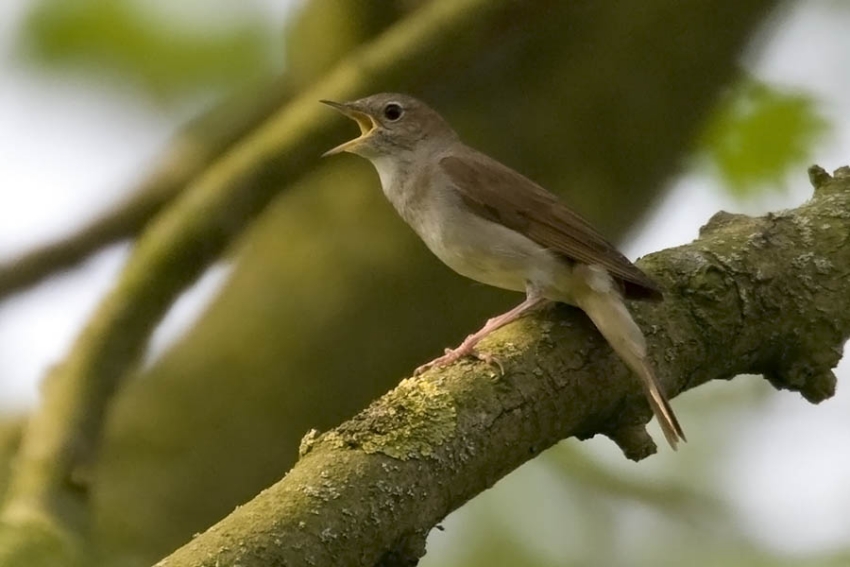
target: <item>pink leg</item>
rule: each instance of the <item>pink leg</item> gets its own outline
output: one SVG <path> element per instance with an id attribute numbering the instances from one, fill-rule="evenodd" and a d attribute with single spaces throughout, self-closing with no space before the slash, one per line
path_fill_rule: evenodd
<path id="1" fill-rule="evenodd" d="M 529 293 L 525 301 L 509 311 L 496 317 L 489 319 L 482 329 L 467 337 L 456 349 L 446 349 L 444 355 L 419 367 L 414 371 L 414 375 L 418 375 L 434 367 L 450 364 L 466 356 L 472 356 L 497 365 L 503 370 L 499 361 L 489 355 L 483 355 L 476 352 L 475 347 L 481 340 L 494 331 L 519 318 L 525 313 L 541 304 L 546 299 L 536 294 Z"/>

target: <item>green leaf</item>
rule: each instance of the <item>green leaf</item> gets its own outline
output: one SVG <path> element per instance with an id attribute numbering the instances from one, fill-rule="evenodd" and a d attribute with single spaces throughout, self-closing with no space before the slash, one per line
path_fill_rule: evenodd
<path id="1" fill-rule="evenodd" d="M 127 0 L 42 0 L 34 4 L 27 16 L 21 38 L 26 55 L 36 62 L 55 68 L 83 69 L 112 76 L 123 83 L 131 81 L 157 97 L 171 99 L 211 88 L 233 87 L 243 82 L 268 74 L 272 66 L 274 29 L 257 16 L 236 18 L 223 24 L 211 25 L 206 18 L 190 19 L 167 14 L 154 3 L 134 2 Z"/>
<path id="2" fill-rule="evenodd" d="M 828 124 L 817 112 L 815 102 L 806 94 L 781 90 L 749 78 L 740 84 L 723 99 L 699 139 L 699 153 L 706 158 L 731 191 L 738 196 L 745 196 L 769 187 L 782 187 L 781 181 L 791 169 L 810 163 L 813 145 L 828 131 Z"/>

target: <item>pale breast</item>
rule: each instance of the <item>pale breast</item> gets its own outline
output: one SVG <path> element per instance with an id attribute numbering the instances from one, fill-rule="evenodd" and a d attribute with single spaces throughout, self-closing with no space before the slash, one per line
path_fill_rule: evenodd
<path id="1" fill-rule="evenodd" d="M 564 287 L 564 281 L 570 278 L 571 268 L 553 253 L 514 230 L 476 215 L 465 206 L 449 180 L 436 169 L 411 175 L 394 160 L 379 158 L 372 160 L 378 172 L 384 193 L 397 211 L 438 258 L 459 274 L 491 286 L 523 292 L 530 280 L 541 290 L 556 290 Z M 551 298 L 566 301 L 553 291 Z"/>

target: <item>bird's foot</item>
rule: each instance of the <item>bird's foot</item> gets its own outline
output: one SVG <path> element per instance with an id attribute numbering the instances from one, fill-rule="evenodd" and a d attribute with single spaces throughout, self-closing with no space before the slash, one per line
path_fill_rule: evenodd
<path id="1" fill-rule="evenodd" d="M 445 349 L 444 355 L 418 367 L 414 372 L 415 377 L 431 369 L 451 364 L 465 357 L 471 357 L 476 359 L 498 367 L 500 371 L 500 374 L 504 374 L 504 369 L 500 361 L 494 356 L 490 354 L 478 352 L 474 347 L 477 342 L 465 341 L 461 345 L 454 349 Z"/>
<path id="2" fill-rule="evenodd" d="M 446 349 L 445 354 L 431 361 L 420 366 L 415 369 L 413 375 L 418 376 L 431 369 L 451 364 L 468 355 L 472 355 L 475 353 L 467 352 L 461 352 L 460 349 Z"/>
<path id="3" fill-rule="evenodd" d="M 499 359 L 499 358 L 489 353 L 484 353 L 476 352 L 475 355 L 477 359 L 481 361 L 496 367 L 499 369 L 499 377 L 503 376 L 505 373 L 503 365 Z"/>

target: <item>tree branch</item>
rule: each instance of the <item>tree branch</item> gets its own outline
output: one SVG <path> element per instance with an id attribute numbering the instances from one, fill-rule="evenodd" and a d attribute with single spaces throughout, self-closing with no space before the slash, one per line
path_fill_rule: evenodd
<path id="1" fill-rule="evenodd" d="M 641 459 L 656 450 L 644 427 L 650 415 L 637 382 L 611 352 L 580 311 L 561 305 L 507 327 L 481 346 L 502 359 L 506 372 L 500 378 L 488 364 L 466 361 L 405 381 L 351 420 L 322 435 L 312 432 L 302 442 L 301 459 L 286 477 L 160 563 L 158 567 L 233 565 L 413 565 L 424 552 L 425 534 L 447 514 L 559 440 L 572 436 L 584 439 L 602 432 L 616 441 L 629 459 Z M 816 190 L 813 199 L 799 208 L 757 218 L 718 212 L 693 243 L 651 255 L 641 263 L 667 290 L 662 305 L 634 304 L 630 306 L 647 334 L 655 366 L 672 396 L 715 379 L 729 379 L 741 373 L 763 373 L 775 387 L 797 391 L 816 403 L 834 394 L 834 368 L 850 331 L 850 167 L 837 170 L 834 179 L 815 166 L 810 173 Z M 699 432 L 691 432 L 691 442 L 699 443 Z"/>

